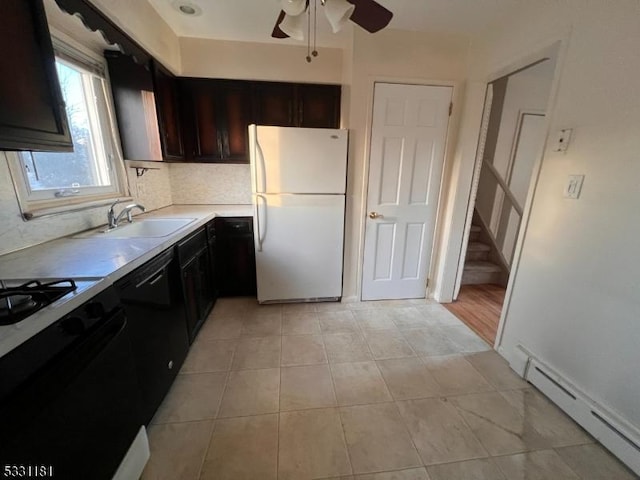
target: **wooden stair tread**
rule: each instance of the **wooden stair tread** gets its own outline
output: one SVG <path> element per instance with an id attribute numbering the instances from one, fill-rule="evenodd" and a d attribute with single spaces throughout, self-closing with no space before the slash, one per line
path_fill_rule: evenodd
<path id="1" fill-rule="evenodd" d="M 466 271 L 487 272 L 491 273 L 492 272 L 502 272 L 502 268 L 500 266 L 488 261 L 475 260 L 471 260 L 467 262 L 466 261 L 464 269 Z"/>
<path id="2" fill-rule="evenodd" d="M 487 251 L 487 252 L 491 250 L 490 246 L 482 242 L 478 242 L 474 241 L 468 243 L 468 251 Z"/>

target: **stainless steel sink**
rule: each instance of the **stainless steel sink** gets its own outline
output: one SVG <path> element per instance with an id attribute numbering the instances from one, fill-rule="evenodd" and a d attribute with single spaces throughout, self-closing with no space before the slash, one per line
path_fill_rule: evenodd
<path id="1" fill-rule="evenodd" d="M 116 239 L 139 238 L 155 238 L 168 236 L 195 221 L 195 218 L 149 218 L 147 219 L 135 220 L 131 223 L 125 223 L 113 229 L 102 229 L 93 230 L 76 235 L 72 238 L 107 238 Z"/>

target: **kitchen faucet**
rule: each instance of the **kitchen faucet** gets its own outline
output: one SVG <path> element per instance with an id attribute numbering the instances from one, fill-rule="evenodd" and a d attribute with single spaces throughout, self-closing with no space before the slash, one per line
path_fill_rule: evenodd
<path id="1" fill-rule="evenodd" d="M 117 227 L 120 220 L 126 215 L 128 222 L 131 223 L 132 221 L 132 215 L 131 213 L 132 209 L 137 208 L 144 212 L 145 212 L 145 207 L 139 204 L 134 203 L 128 205 L 124 207 L 120 213 L 116 217 L 114 207 L 121 201 L 118 199 L 111 205 L 107 213 L 108 225 L 108 229 L 113 229 Z"/>

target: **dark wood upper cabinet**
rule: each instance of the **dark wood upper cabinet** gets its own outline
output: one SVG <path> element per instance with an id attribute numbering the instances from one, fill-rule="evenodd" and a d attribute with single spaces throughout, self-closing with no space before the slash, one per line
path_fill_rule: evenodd
<path id="1" fill-rule="evenodd" d="M 155 97 L 158 119 L 160 130 L 160 138 L 163 151 L 164 160 L 184 160 L 185 156 L 183 144 L 183 128 L 181 110 L 181 103 L 178 80 L 174 75 L 157 62 L 153 62 L 153 73 Z"/>
<path id="2" fill-rule="evenodd" d="M 294 106 L 296 102 L 295 95 L 295 84 L 288 83 L 254 82 L 254 117 L 255 123 L 259 125 L 282 126 L 294 126 L 296 123 L 295 111 Z"/>
<path id="3" fill-rule="evenodd" d="M 247 128 L 251 121 L 252 101 L 250 86 L 247 82 L 222 81 L 199 79 L 188 79 L 183 81 L 183 95 L 186 104 L 185 109 L 190 116 L 185 125 L 190 125 L 193 133 L 189 136 L 190 150 L 193 160 L 197 161 L 231 163 L 248 163 L 248 149 Z"/>
<path id="4" fill-rule="evenodd" d="M 153 82 L 153 76 L 149 64 L 139 64 L 130 56 L 114 51 L 105 51 L 104 54 L 108 64 L 110 81 L 112 90 L 124 158 L 128 160 L 147 160 L 162 161 L 162 154 Z"/>
<path id="5" fill-rule="evenodd" d="M 332 85 L 312 85 L 298 84 L 297 89 L 298 122 L 296 126 L 310 128 L 338 128 L 340 120 L 340 106 L 341 90 L 340 86 Z"/>
<path id="6" fill-rule="evenodd" d="M 42 0 L 1 0 L 0 5 L 0 42 L 3 46 L 3 51 L 0 57 L 0 150 L 10 150 L 72 151 L 73 146 L 63 100 L 56 73 L 55 59 Z"/>

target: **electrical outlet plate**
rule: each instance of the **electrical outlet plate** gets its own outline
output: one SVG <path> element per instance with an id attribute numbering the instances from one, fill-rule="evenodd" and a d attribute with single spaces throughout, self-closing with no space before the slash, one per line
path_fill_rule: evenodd
<path id="1" fill-rule="evenodd" d="M 555 145 L 553 149 L 554 152 L 558 152 L 565 153 L 568 149 L 572 134 L 572 129 L 563 129 L 558 131 L 556 136 Z"/>
<path id="2" fill-rule="evenodd" d="M 567 184 L 566 185 L 564 193 L 564 197 L 570 199 L 579 199 L 585 176 L 583 175 L 569 175 Z"/>

